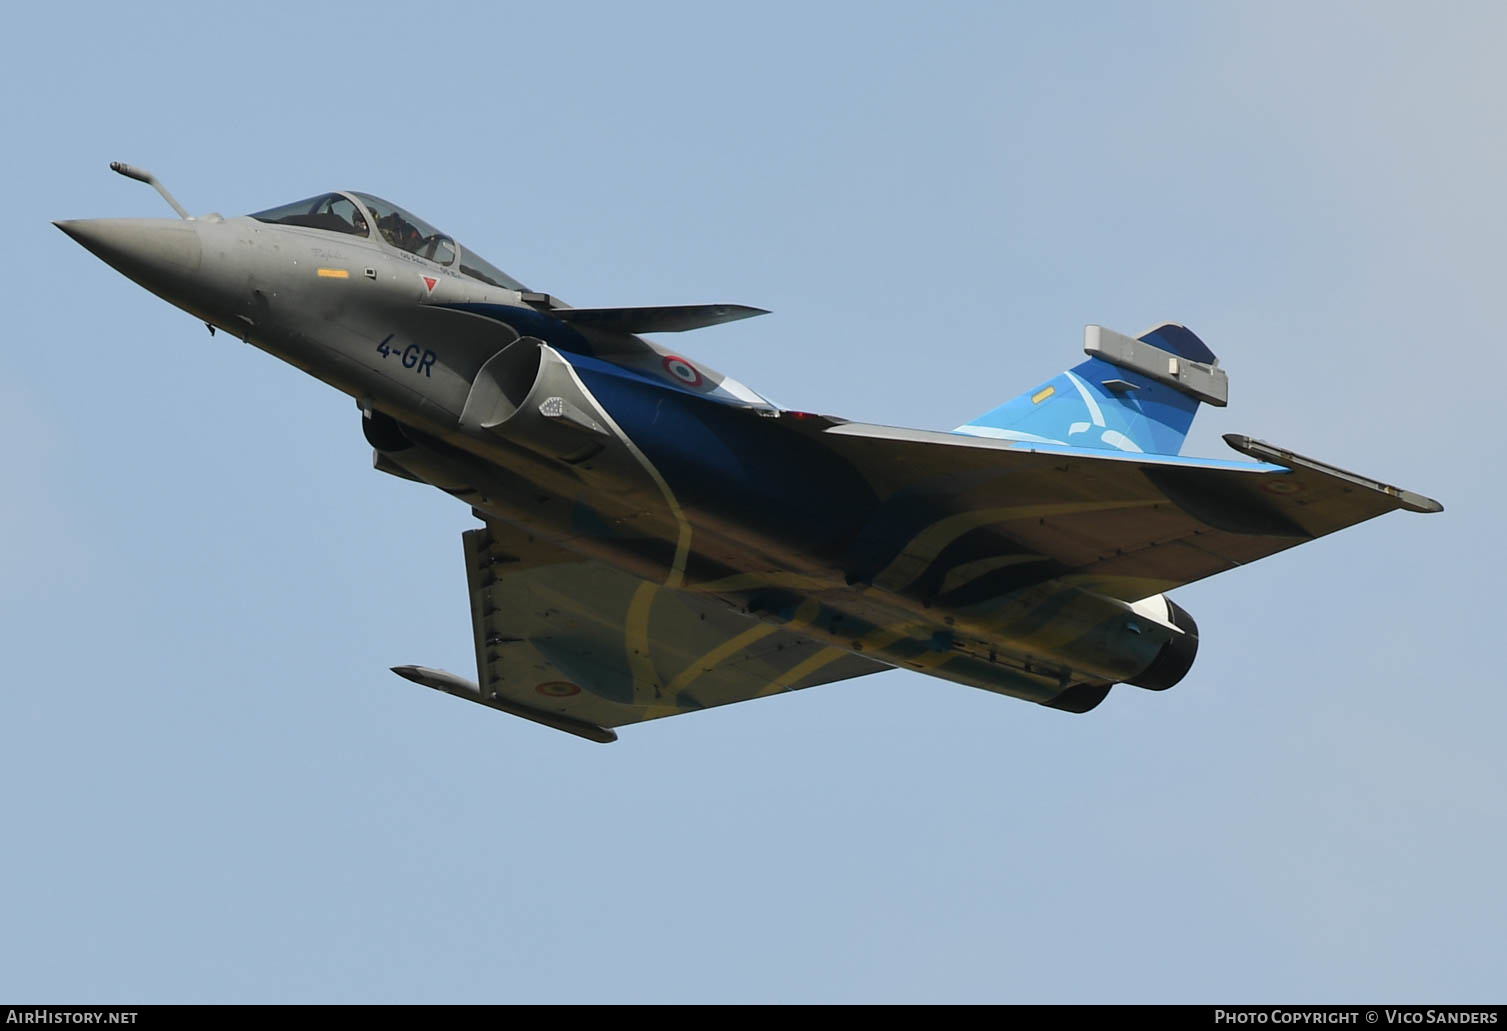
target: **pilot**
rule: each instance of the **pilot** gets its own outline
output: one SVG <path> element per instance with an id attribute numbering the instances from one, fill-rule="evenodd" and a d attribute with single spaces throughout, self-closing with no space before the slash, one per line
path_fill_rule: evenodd
<path id="1" fill-rule="evenodd" d="M 368 223 L 359 208 L 353 208 L 351 221 L 352 221 L 356 234 L 363 236 L 369 235 Z"/>
<path id="2" fill-rule="evenodd" d="M 422 238 L 415 227 L 395 213 L 391 213 L 378 219 L 379 230 L 388 242 L 399 249 L 412 252 L 422 243 Z"/>
<path id="3" fill-rule="evenodd" d="M 402 221 L 394 212 L 378 217 L 377 224 L 383 238 L 389 243 L 396 247 L 401 247 L 399 240 L 400 225 Z"/>

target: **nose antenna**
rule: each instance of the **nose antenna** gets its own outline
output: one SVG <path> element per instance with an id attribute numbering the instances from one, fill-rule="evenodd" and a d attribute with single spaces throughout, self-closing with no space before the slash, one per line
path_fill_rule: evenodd
<path id="1" fill-rule="evenodd" d="M 153 186 L 178 214 L 183 220 L 193 220 L 187 212 L 152 173 L 121 162 L 111 162 L 110 169 L 124 176 Z"/>

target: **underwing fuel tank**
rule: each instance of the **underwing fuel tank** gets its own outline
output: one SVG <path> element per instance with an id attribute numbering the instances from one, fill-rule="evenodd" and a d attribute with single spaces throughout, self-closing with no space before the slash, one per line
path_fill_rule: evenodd
<path id="1" fill-rule="evenodd" d="M 1138 611 L 1149 611 L 1154 616 L 1158 609 L 1165 607 L 1165 614 L 1161 617 L 1181 632 L 1169 637 L 1150 666 L 1126 683 L 1152 690 L 1165 690 L 1179 683 L 1190 670 L 1198 653 L 1199 635 L 1197 623 L 1189 613 L 1175 602 L 1163 595 L 1157 595 L 1136 603 L 1132 607 Z"/>
<path id="2" fill-rule="evenodd" d="M 995 642 L 1006 642 L 1013 653 L 1056 667 L 1071 668 L 1084 677 L 1107 684 L 1124 683 L 1159 691 L 1172 687 L 1188 673 L 1198 652 L 1198 625 L 1182 607 L 1160 594 L 1131 603 L 1080 588 L 1044 589 L 1028 592 L 988 612 L 955 610 L 950 617 L 957 629 L 957 647 L 986 654 Z"/>
<path id="3" fill-rule="evenodd" d="M 1156 595 L 1131 604 L 1130 608 L 1152 625 L 1164 624 L 1176 632 L 1167 635 L 1151 662 L 1138 673 L 1119 682 L 1156 691 L 1166 690 L 1180 682 L 1189 671 L 1197 654 L 1199 643 L 1197 623 L 1182 607 L 1163 595 Z M 1110 683 L 1085 682 L 1072 685 L 1052 699 L 1041 703 L 1049 707 L 1075 713 L 1086 713 L 1102 702 L 1114 685 Z M 1133 624 L 1137 634 L 1144 633 L 1147 625 L 1135 620 L 1126 620 L 1123 625 L 1128 628 Z"/>

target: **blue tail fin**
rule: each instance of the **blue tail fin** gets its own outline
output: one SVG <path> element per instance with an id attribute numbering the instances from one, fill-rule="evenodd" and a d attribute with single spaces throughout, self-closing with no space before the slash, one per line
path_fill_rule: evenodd
<path id="1" fill-rule="evenodd" d="M 1194 333 L 1179 325 L 1167 323 L 1147 331 L 1135 340 L 1091 326 L 1086 335 L 1086 361 L 960 427 L 955 432 L 979 436 L 1113 450 L 1173 455 L 1179 452 L 1201 400 L 1223 407 L 1226 399 L 1226 378 L 1214 355 Z"/>

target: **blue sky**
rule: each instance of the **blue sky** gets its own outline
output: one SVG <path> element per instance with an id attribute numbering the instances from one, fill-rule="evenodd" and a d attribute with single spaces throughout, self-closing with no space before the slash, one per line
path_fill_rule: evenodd
<path id="1" fill-rule="evenodd" d="M 200 6 L 31 5 L 12 12 L 1 116 L 14 316 L 0 392 L 0 640 L 4 645 L 0 996 L 51 1001 L 1047 1001 L 1501 1001 L 1503 818 L 1501 560 L 1503 139 L 1500 4 L 765 4 L 735 13 L 705 5 L 259 5 L 228 14 Z M 425 691 L 386 672 L 395 663 L 473 668 L 459 535 L 472 519 L 452 498 L 376 474 L 349 400 L 145 294 L 47 225 L 53 218 L 168 214 L 152 191 L 108 172 L 111 159 L 152 168 L 192 212 L 245 213 L 331 188 L 367 189 L 407 206 L 515 276 L 578 305 L 741 302 L 775 314 L 678 338 L 676 345 L 787 405 L 893 424 L 949 429 L 1078 360 L 1085 322 L 1132 332 L 1169 318 L 1198 331 L 1230 370 L 1231 407 L 1201 414 L 1186 451 L 1225 458 L 1222 432 L 1248 433 L 1442 499 L 1443 516 L 1392 515 L 1175 593 L 1202 627 L 1202 652 L 1189 678 L 1164 695 L 1125 690 L 1079 718 L 900 671 L 630 729 L 600 748 Z"/>

